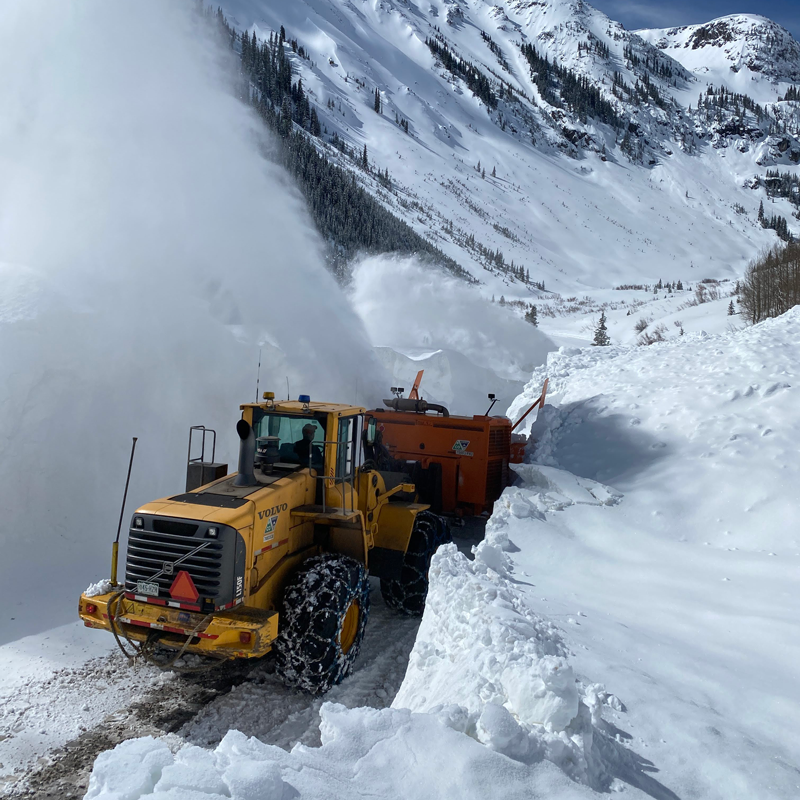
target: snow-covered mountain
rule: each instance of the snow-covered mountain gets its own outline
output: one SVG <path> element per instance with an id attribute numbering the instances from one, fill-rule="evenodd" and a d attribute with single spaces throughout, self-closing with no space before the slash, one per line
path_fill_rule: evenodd
<path id="1" fill-rule="evenodd" d="M 484 292 L 528 299 L 541 294 L 533 284 L 568 293 L 629 282 L 735 276 L 760 249 L 778 240 L 755 219 L 760 201 L 767 199 L 758 177 L 774 166 L 795 172 L 800 161 L 800 103 L 779 100 L 800 72 L 800 47 L 783 28 L 760 18 L 737 17 L 694 28 L 633 33 L 581 0 L 430 0 L 422 5 L 399 0 L 296 0 L 229 0 L 222 6 L 232 25 L 266 41 L 284 26 L 296 76 L 319 113 L 325 142 L 339 141 L 339 150 L 325 144 L 330 156 L 349 169 L 389 208 L 484 282 Z M 353 158 L 341 155 L 341 142 L 360 156 L 366 144 L 374 175 L 366 176 Z M 796 208 L 782 199 L 772 209 L 800 232 L 791 217 Z M 708 96 L 709 83 L 747 96 Z M 737 80 L 727 65 L 736 52 L 740 69 Z M 390 188 L 376 178 L 389 170 Z M 377 89 L 381 111 L 374 111 Z"/>
<path id="2" fill-rule="evenodd" d="M 726 86 L 729 90 L 749 95 L 761 103 L 775 102 L 783 97 L 790 85 L 800 82 L 800 45 L 786 29 L 765 17 L 749 14 L 737 14 L 716 19 L 704 25 L 692 25 L 666 29 L 637 30 L 639 36 L 681 64 L 701 81 L 718 86 Z"/>

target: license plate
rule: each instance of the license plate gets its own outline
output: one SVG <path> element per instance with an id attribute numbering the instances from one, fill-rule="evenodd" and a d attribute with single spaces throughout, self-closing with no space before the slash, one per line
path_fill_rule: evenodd
<path id="1" fill-rule="evenodd" d="M 137 593 L 143 595 L 157 597 L 159 593 L 159 585 L 156 583 L 152 583 L 141 581 L 137 582 Z"/>

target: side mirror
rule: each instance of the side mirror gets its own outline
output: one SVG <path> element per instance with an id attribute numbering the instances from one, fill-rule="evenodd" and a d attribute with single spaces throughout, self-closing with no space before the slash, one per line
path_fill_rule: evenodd
<path id="1" fill-rule="evenodd" d="M 374 417 L 369 419 L 367 426 L 365 437 L 366 444 L 370 446 L 374 445 L 376 439 L 377 429 L 377 422 Z"/>

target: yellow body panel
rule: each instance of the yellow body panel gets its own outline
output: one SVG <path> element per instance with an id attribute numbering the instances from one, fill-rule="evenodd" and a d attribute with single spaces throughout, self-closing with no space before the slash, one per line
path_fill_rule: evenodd
<path id="1" fill-rule="evenodd" d="M 386 503 L 380 507 L 377 526 L 377 530 L 374 535 L 374 546 L 405 553 L 408 547 L 417 514 L 429 508 L 427 505 L 412 503 Z"/>

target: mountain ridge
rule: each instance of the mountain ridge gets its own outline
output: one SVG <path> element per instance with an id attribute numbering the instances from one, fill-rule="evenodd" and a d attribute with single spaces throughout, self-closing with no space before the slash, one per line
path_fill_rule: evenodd
<path id="1" fill-rule="evenodd" d="M 318 143 L 324 150 L 334 137 L 359 155 L 365 145 L 378 173 L 392 176 L 388 189 L 340 153 L 330 153 L 383 204 L 484 283 L 487 291 L 522 297 L 538 296 L 541 284 L 566 292 L 639 279 L 736 276 L 758 251 L 776 240 L 757 221 L 758 204 L 768 198 L 762 183 L 770 166 L 795 171 L 800 159 L 800 107 L 796 101 L 762 104 L 734 94 L 709 95 L 707 82 L 637 32 L 631 32 L 581 0 L 509 0 L 490 4 L 480 0 L 432 0 L 425 8 L 398 0 L 300 0 L 288 7 L 276 0 L 231 0 L 223 7 L 234 25 L 263 41 L 284 26 L 305 55 L 292 55 L 294 73 L 319 112 L 323 132 Z M 621 123 L 610 124 L 595 117 L 599 99 L 612 105 Z M 781 198 L 775 210 L 792 224 L 793 204 Z M 521 282 L 506 268 L 512 263 L 532 279 Z M 484 89 L 484 99 L 473 92 L 477 80 Z M 772 80 L 762 74 L 753 84 Z"/>

